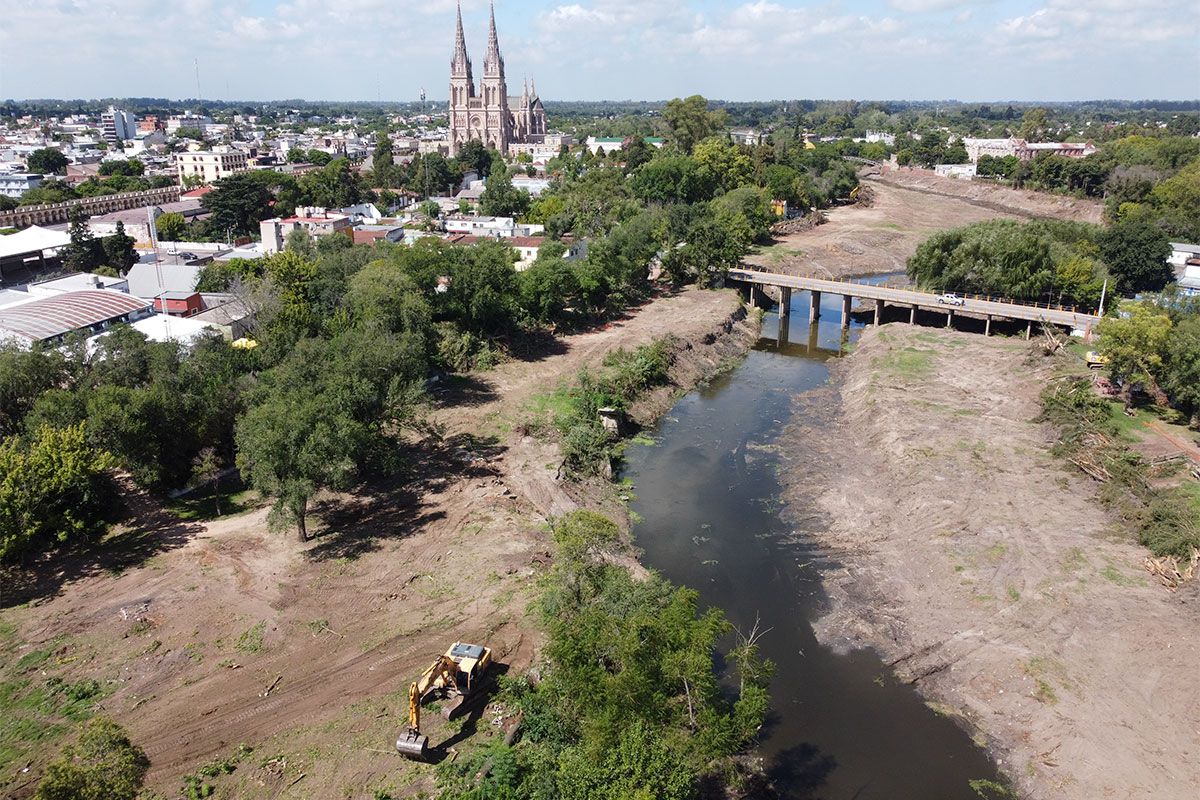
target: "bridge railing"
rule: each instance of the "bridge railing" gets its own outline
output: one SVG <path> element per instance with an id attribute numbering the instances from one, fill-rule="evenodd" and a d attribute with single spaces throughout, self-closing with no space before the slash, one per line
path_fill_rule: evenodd
<path id="1" fill-rule="evenodd" d="M 804 278 L 829 282 L 878 287 L 928 295 L 935 298 L 952 290 L 924 289 L 911 285 L 901 285 L 888 282 L 882 283 L 867 280 L 829 275 L 785 273 L 769 267 L 755 265 L 736 268 L 745 271 L 758 272 L 789 277 Z M 1067 306 L 1045 302 L 1030 301 L 972 293 L 954 292 L 957 296 L 968 299 L 1034 308 L 1059 311 L 1066 313 L 1096 315 L 1091 311 L 1082 311 L 1076 306 Z"/>

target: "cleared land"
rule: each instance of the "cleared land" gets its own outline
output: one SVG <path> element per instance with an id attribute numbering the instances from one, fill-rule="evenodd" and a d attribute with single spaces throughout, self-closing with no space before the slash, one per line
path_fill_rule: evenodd
<path id="1" fill-rule="evenodd" d="M 836 648 L 877 647 L 902 678 L 916 684 L 936 710 L 960 716 L 995 755 L 1022 795 L 1033 798 L 1193 798 L 1200 781 L 1200 736 L 1195 713 L 1196 664 L 1200 662 L 1200 588 L 1195 580 L 1170 593 L 1140 565 L 1147 552 L 1100 506 L 1096 484 L 1049 452 L 1053 433 L 1034 421 L 1040 411 L 1039 394 L 1049 376 L 1082 368 L 1068 357 L 1033 356 L 1026 342 L 889 324 L 867 333 L 824 395 L 799 399 L 802 406 L 832 402 L 839 414 L 823 440 L 804 429 L 803 414 L 785 436 L 782 450 L 792 455 L 787 500 L 798 515 L 815 505 L 828 519 L 811 531 L 834 549 L 840 568 L 826 576 L 831 609 L 818 625 L 819 635 Z M 827 474 L 805 469 L 807 463 L 829 468 Z"/>
<path id="2" fill-rule="evenodd" d="M 415 469 L 354 493 L 320 499 L 316 541 L 300 546 L 290 534 L 268 532 L 265 507 L 208 522 L 185 520 L 140 497 L 136 520 L 95 551 L 43 564 L 32 586 L 6 575 L 0 618 L 0 700 L 7 723 L 0 739 L 0 795 L 20 797 L 31 795 L 40 766 L 57 751 L 70 723 L 46 688 L 97 680 L 101 710 L 125 724 L 153 761 L 148 784 L 166 796 L 177 796 L 184 776 L 217 759 L 237 768 L 228 775 L 218 763 L 204 780 L 219 787 L 217 797 L 364 797 L 381 788 L 397 798 L 432 789 L 433 766 L 404 761 L 391 747 L 403 723 L 408 683 L 455 639 L 489 643 L 503 667 L 518 673 L 530 665 L 539 634 L 526 610 L 549 550 L 545 520 L 579 505 L 618 504 L 604 485 L 569 485 L 556 480 L 557 447 L 522 433 L 531 402 L 617 347 L 632 348 L 669 333 L 680 339 L 675 379 L 683 387 L 751 345 L 755 332 L 734 293 L 690 290 L 654 300 L 602 329 L 560 338 L 547 354 L 461 379 L 437 392 L 431 419 L 445 427 L 442 441 L 425 441 Z M 435 712 L 425 714 L 431 743 L 454 745 L 469 738 L 501 735 L 500 709 L 479 707 L 466 717 L 448 722 Z M 241 742 L 255 752 L 236 757 Z"/>
<path id="3" fill-rule="evenodd" d="M 902 169 L 864 178 L 874 195 L 873 204 L 836 207 L 827 212 L 829 221 L 810 230 L 783 236 L 744 259 L 747 263 L 779 272 L 838 277 L 900 272 L 919 244 L 933 232 L 992 219 L 1021 219 L 1044 217 L 1100 223 L 1103 206 L 1098 202 L 1011 189 L 990 184 L 942 178 L 928 171 Z"/>

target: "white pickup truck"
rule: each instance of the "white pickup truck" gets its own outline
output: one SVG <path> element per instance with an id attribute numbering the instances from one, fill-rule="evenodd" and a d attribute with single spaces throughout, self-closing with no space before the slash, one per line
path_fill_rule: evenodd
<path id="1" fill-rule="evenodd" d="M 965 303 L 965 299 L 954 293 L 943 293 L 938 298 L 937 302 L 940 304 L 945 304 L 957 306 L 963 306 Z"/>

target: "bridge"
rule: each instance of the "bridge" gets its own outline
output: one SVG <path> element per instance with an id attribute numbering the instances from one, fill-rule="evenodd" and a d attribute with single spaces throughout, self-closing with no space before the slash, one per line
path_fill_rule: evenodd
<path id="1" fill-rule="evenodd" d="M 940 300 L 942 295 L 910 288 L 899 288 L 850 280 L 789 275 L 742 268 L 728 270 L 726 281 L 748 285 L 753 305 L 765 286 L 777 287 L 780 293 L 779 311 L 782 325 L 790 315 L 790 299 L 793 291 L 810 291 L 809 322 L 814 323 L 819 320 L 822 293 L 834 294 L 842 297 L 841 324 L 844 329 L 849 326 L 852 302 L 856 298 L 874 302 L 874 322 L 878 325 L 888 304 L 909 309 L 909 323 L 915 323 L 917 310 L 924 310 L 947 314 L 946 327 L 952 326 L 956 313 L 985 319 L 985 334 L 990 335 L 993 319 L 1027 321 L 1026 338 L 1030 335 L 1034 323 L 1066 327 L 1089 334 L 1101 318 L 1096 315 L 1081 312 L 1074 308 L 1042 303 L 1026 303 L 975 295 L 959 295 L 963 305 L 948 304 Z"/>

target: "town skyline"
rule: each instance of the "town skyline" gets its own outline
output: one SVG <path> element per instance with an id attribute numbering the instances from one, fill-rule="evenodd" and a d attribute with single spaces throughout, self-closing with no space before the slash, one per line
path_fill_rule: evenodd
<path id="1" fill-rule="evenodd" d="M 1070 102 L 1086 100 L 1191 100 L 1200 97 L 1200 58 L 1189 45 L 1200 30 L 1200 14 L 1190 2 L 1152 0 L 1131 11 L 1126 4 L 1069 0 L 973 2 L 954 0 L 872 0 L 868 2 L 797 3 L 631 2 L 624 0 L 563 4 L 509 1 L 495 4 L 497 23 L 505 32 L 505 60 L 538 77 L 540 94 L 549 101 L 657 101 L 696 93 L 738 102 L 792 98 L 1007 102 Z M 12 7 L 0 38 L 0 97 L 19 99 L 132 97 L 197 98 L 221 102 L 282 99 L 400 102 L 416 100 L 423 89 L 432 103 L 448 97 L 446 73 L 455 13 L 454 0 L 421 3 L 367 0 L 350 10 L 308 0 L 212 0 L 183 9 L 142 0 L 108 1 Z M 482 42 L 488 19 L 488 2 L 469 0 L 461 5 L 469 40 Z M 76 57 L 49 61 L 39 56 L 63 30 L 72 30 Z"/>

